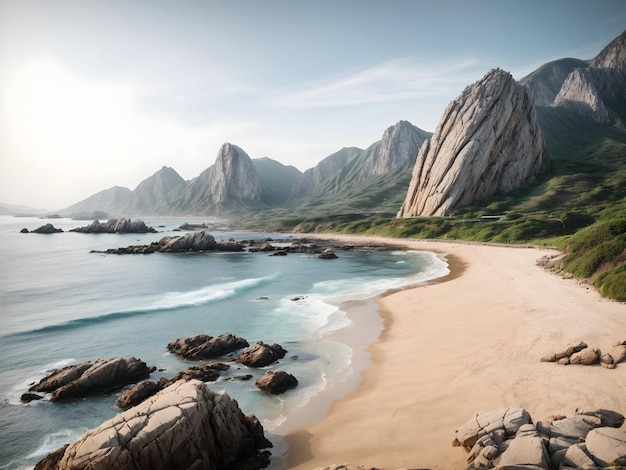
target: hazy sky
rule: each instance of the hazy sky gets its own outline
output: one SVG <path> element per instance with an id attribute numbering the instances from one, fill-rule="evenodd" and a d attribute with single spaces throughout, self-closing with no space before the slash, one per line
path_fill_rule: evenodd
<path id="1" fill-rule="evenodd" d="M 381 138 L 384 129 L 402 119 L 433 132 L 446 105 L 490 69 L 500 67 L 519 79 L 546 62 L 563 57 L 591 58 L 626 28 L 626 0 L 467 0 L 463 1 L 387 0 L 206 0 L 202 1 L 136 0 L 0 0 L 0 202 L 58 210 L 114 185 L 133 188 L 164 165 L 172 167 L 189 180 L 214 163 L 218 148 L 226 141 L 242 147 L 252 158 L 269 157 L 304 171 L 345 145 L 364 148 Z"/>

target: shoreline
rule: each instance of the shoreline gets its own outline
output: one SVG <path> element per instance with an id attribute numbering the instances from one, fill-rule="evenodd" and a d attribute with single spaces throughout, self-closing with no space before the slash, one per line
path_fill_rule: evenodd
<path id="1" fill-rule="evenodd" d="M 537 421 L 553 414 L 570 414 L 577 408 L 593 409 L 606 408 L 626 413 L 626 399 L 615 384 L 626 381 L 626 363 L 611 371 L 599 366 L 564 366 L 539 362 L 540 356 L 579 340 L 585 340 L 590 346 L 607 350 L 626 333 L 626 305 L 601 298 L 596 292 L 574 280 L 566 280 L 536 265 L 537 259 L 556 250 L 539 248 L 498 246 L 460 242 L 408 240 L 315 233 L 316 238 L 359 244 L 378 243 L 445 254 L 451 273 L 424 285 L 388 293 L 377 300 L 384 327 L 378 340 L 365 349 L 372 362 L 362 371 L 360 383 L 350 392 L 332 403 L 324 419 L 291 431 L 283 437 L 288 444 L 287 468 L 308 469 L 348 463 L 388 469 L 424 467 L 445 469 L 466 468 L 466 452 L 451 445 L 455 430 L 479 411 L 486 411 L 505 406 L 523 406 Z"/>

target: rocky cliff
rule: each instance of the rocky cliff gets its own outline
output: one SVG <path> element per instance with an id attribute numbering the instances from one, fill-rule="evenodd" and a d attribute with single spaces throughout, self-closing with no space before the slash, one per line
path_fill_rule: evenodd
<path id="1" fill-rule="evenodd" d="M 551 105 L 554 101 L 568 75 L 578 68 L 587 68 L 588 62 L 582 60 L 571 58 L 566 58 L 553 61 L 542 66 L 538 69 L 519 81 L 528 88 L 529 95 L 535 105 L 546 106 Z"/>
<path id="2" fill-rule="evenodd" d="M 587 68 L 580 68 L 575 70 L 568 75 L 554 101 L 554 105 L 566 107 L 582 115 L 600 123 L 613 125 L 626 120 L 626 113 L 623 109 L 626 105 L 626 31 L 600 52 L 591 62 Z"/>
<path id="3" fill-rule="evenodd" d="M 364 179 L 384 174 L 389 172 L 412 167 L 417 157 L 419 150 L 424 142 L 432 135 L 408 122 L 402 120 L 385 130 L 379 145 L 372 147 L 366 151 L 360 171 L 359 179 Z"/>
<path id="4" fill-rule="evenodd" d="M 261 186 L 258 174 L 251 159 L 242 149 L 235 145 L 228 143 L 224 143 L 219 151 L 213 168 L 213 172 L 210 184 L 210 189 L 213 199 L 216 203 L 222 203 L 226 201 L 230 198 L 256 200 L 260 199 L 261 193 Z"/>
<path id="5" fill-rule="evenodd" d="M 430 216 L 447 215 L 456 208 L 500 192 L 508 192 L 529 182 L 546 167 L 547 159 L 544 155 L 542 138 L 532 103 L 524 86 L 516 82 L 509 73 L 496 68 L 490 71 L 480 80 L 465 89 L 460 96 L 446 108 L 434 134 L 421 148 L 414 167 L 413 174 L 405 200 L 397 217 Z"/>

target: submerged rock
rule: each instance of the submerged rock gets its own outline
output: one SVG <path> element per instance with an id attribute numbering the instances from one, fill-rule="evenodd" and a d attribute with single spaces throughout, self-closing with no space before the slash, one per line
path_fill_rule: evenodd
<path id="1" fill-rule="evenodd" d="M 176 382 L 149 399 L 88 431 L 74 442 L 50 455 L 37 464 L 36 469 L 68 470 L 73 469 L 107 470 L 111 468 L 141 470 L 189 469 L 264 468 L 269 463 L 268 452 L 260 453 L 259 449 L 271 446 L 264 436 L 260 423 L 252 416 L 246 418 L 239 408 L 237 402 L 224 393 L 219 394 L 210 390 L 199 380 Z"/>

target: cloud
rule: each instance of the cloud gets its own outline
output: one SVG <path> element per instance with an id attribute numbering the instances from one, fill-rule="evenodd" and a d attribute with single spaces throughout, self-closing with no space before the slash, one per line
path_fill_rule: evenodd
<path id="1" fill-rule="evenodd" d="M 401 58 L 354 71 L 337 78 L 303 84 L 278 90 L 268 100 L 268 104 L 279 107 L 294 108 L 319 108 L 344 107 L 391 102 L 403 100 L 431 100 L 435 98 L 447 97 L 450 93 L 457 94 L 466 86 L 487 71 L 479 67 L 479 61 L 472 58 L 459 58 L 433 63 L 426 63 L 413 58 Z"/>

